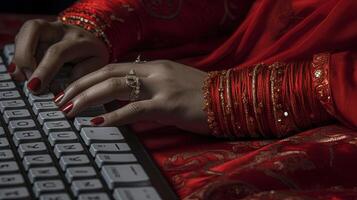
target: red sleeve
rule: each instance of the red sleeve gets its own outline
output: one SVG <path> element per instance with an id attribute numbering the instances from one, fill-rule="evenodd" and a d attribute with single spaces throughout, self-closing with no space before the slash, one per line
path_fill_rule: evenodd
<path id="1" fill-rule="evenodd" d="M 233 30 L 248 11 L 252 1 L 230 0 L 219 1 L 215 0 L 114 0 L 110 1 L 104 0 L 81 0 L 62 13 L 59 18 L 63 23 L 77 25 L 91 31 L 106 42 L 111 51 L 113 59 L 118 58 L 130 50 L 140 47 L 148 49 L 171 47 L 205 38 L 213 37 L 220 34 L 225 34 Z"/>
<path id="2" fill-rule="evenodd" d="M 353 72 L 353 62 L 351 58 L 343 54 L 338 54 L 331 56 L 328 52 L 315 55 L 310 59 L 294 62 L 278 62 L 271 64 L 259 64 L 252 66 L 235 68 L 226 71 L 210 72 L 204 87 L 205 101 L 205 109 L 207 113 L 209 126 L 214 136 L 233 138 L 266 138 L 283 137 L 331 122 L 335 118 L 341 117 L 351 123 L 357 124 L 357 108 L 353 102 L 357 97 L 356 82 L 357 73 Z"/>

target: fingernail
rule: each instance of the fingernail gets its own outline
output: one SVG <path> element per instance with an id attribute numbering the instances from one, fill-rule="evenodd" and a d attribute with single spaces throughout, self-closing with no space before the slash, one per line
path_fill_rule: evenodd
<path id="1" fill-rule="evenodd" d="M 71 102 L 69 102 L 63 106 L 60 110 L 65 113 L 69 113 L 72 109 L 73 107 L 73 103 Z"/>
<path id="2" fill-rule="evenodd" d="M 39 78 L 35 77 L 36 78 L 31 79 L 31 81 L 29 81 L 27 85 L 28 89 L 30 89 L 32 91 L 36 91 L 40 89 L 41 85 L 41 80 Z"/>
<path id="3" fill-rule="evenodd" d="M 96 117 L 90 120 L 90 122 L 94 125 L 99 125 L 103 123 L 104 122 L 104 118 L 102 117 Z"/>
<path id="4" fill-rule="evenodd" d="M 7 69 L 8 73 L 13 73 L 16 69 L 16 65 L 14 63 L 10 63 Z"/>
<path id="5" fill-rule="evenodd" d="M 64 96 L 64 92 L 62 91 L 56 95 L 53 100 L 57 105 L 60 101 L 61 101 Z"/>

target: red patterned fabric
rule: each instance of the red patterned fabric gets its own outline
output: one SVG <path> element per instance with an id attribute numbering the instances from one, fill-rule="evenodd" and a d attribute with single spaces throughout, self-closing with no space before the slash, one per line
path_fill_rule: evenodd
<path id="1" fill-rule="evenodd" d="M 355 129 L 357 122 L 357 107 L 355 103 L 357 96 L 357 53 L 357 1 L 349 0 L 256 0 L 251 5 L 242 0 L 203 1 L 165 0 L 84 0 L 75 5 L 63 14 L 68 17 L 78 16 L 95 21 L 104 26 L 98 27 L 100 37 L 106 37 L 111 47 L 113 60 L 132 60 L 140 53 L 145 60 L 160 58 L 174 59 L 192 66 L 208 71 L 234 68 L 241 69 L 260 63 L 271 64 L 276 62 L 297 63 L 304 61 L 313 62 L 313 56 L 323 52 L 330 52 L 331 56 L 328 68 L 329 76 L 321 82 L 328 81 L 332 100 L 320 99 L 327 112 L 339 121 L 328 125 L 316 124 L 308 130 L 299 132 L 284 139 L 261 139 L 234 141 L 201 136 L 181 131 L 171 127 L 162 127 L 148 123 L 137 124 L 133 127 L 181 198 L 188 200 L 213 199 L 338 199 L 357 199 L 357 160 L 357 133 Z M 320 92 L 327 91 L 319 87 Z"/>

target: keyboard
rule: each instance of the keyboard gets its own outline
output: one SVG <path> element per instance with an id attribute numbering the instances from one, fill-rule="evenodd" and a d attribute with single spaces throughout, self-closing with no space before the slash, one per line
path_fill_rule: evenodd
<path id="1" fill-rule="evenodd" d="M 92 127 L 89 121 L 92 117 L 104 111 L 103 107 L 98 106 L 90 109 L 73 119 L 67 119 L 52 100 L 54 96 L 51 92 L 36 96 L 30 93 L 26 87 L 26 83 L 22 84 L 13 81 L 7 71 L 7 66 L 12 59 L 14 52 L 14 45 L 10 44 L 4 47 L 0 61 L 0 111 L 2 115 L 0 119 L 0 199 L 21 199 L 62 200 L 76 199 L 83 200 L 153 200 L 178 199 L 165 179 L 143 146 L 127 127 Z"/>

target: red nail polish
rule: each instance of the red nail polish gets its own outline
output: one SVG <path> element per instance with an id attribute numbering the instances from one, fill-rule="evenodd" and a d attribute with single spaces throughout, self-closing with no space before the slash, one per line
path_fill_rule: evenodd
<path id="1" fill-rule="evenodd" d="M 30 89 L 32 91 L 36 91 L 40 89 L 41 85 L 41 80 L 38 78 L 37 77 L 33 78 L 30 82 L 29 81 L 27 85 L 28 89 Z"/>
<path id="2" fill-rule="evenodd" d="M 69 113 L 72 109 L 73 107 L 73 103 L 71 102 L 69 102 L 63 106 L 60 110 L 65 113 Z"/>
<path id="3" fill-rule="evenodd" d="M 64 92 L 63 91 L 59 93 L 54 97 L 54 99 L 53 100 L 56 104 L 60 102 L 64 96 Z"/>
<path id="4" fill-rule="evenodd" d="M 104 122 L 104 118 L 102 117 L 96 117 L 90 120 L 90 122 L 94 125 L 99 125 L 103 123 Z"/>
<path id="5" fill-rule="evenodd" d="M 14 63 L 10 63 L 7 69 L 8 73 L 13 73 L 16 69 L 16 65 Z"/>

